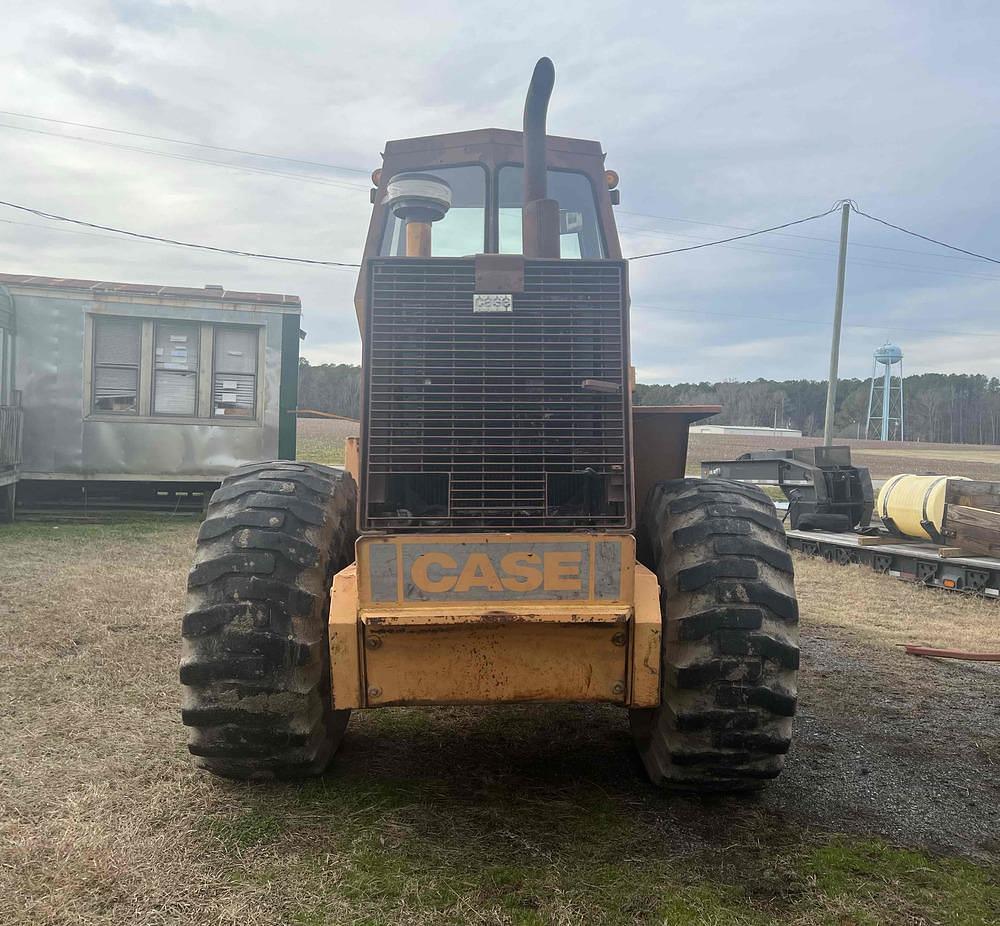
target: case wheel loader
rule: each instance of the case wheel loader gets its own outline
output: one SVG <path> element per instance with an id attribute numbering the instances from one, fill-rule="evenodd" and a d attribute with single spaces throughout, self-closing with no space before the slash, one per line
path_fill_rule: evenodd
<path id="1" fill-rule="evenodd" d="M 538 701 L 611 702 L 627 710 L 638 751 L 653 783 L 697 791 L 751 791 L 780 773 L 789 746 L 796 694 L 798 612 L 785 536 L 770 499 L 757 488 L 725 479 L 684 479 L 688 424 L 719 411 L 714 406 L 632 407 L 627 277 L 613 215 L 618 180 L 597 142 L 547 136 L 544 123 L 555 74 L 548 58 L 537 63 L 525 103 L 523 133 L 492 129 L 388 142 L 372 190 L 373 209 L 355 301 L 363 342 L 361 439 L 349 441 L 345 469 L 282 461 L 245 466 L 224 480 L 201 527 L 183 626 L 183 718 L 196 764 L 218 775 L 241 779 L 304 777 L 323 773 L 344 735 L 350 711 L 388 706 Z"/>

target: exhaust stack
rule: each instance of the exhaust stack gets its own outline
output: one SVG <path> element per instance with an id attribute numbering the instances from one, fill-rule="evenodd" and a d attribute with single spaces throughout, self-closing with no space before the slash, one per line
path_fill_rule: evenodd
<path id="1" fill-rule="evenodd" d="M 536 64 L 526 97 L 523 119 L 524 172 L 524 201 L 522 219 L 522 251 L 525 258 L 549 258 L 556 259 L 560 258 L 559 215 L 558 201 L 547 198 L 546 155 L 546 116 L 555 76 L 553 62 L 544 56 Z"/>

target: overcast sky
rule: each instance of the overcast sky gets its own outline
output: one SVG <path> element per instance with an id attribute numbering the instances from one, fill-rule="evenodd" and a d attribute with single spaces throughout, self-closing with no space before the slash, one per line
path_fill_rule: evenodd
<path id="1" fill-rule="evenodd" d="M 323 169 L 0 115 L 0 199 L 112 226 L 224 247 L 357 262 L 370 215 L 367 178 L 386 139 L 493 126 L 519 128 L 525 86 L 538 55 L 552 56 L 558 70 L 549 123 L 551 133 L 599 139 L 622 178 L 618 217 L 626 255 L 690 244 L 823 211 L 846 196 L 873 214 L 985 254 L 1000 255 L 1000 6 L 991 2 L 810 2 L 488 3 L 430 0 L 418 4 L 221 0 L 52 0 L 6 5 L 0 61 L 0 109 L 338 165 L 347 170 Z M 832 215 L 781 234 L 632 264 L 633 354 L 642 382 L 826 376 L 840 215 Z M 907 372 L 977 372 L 1000 376 L 1000 266 L 959 256 L 853 216 L 841 375 L 868 376 L 873 348 L 889 338 L 903 345 Z M 114 238 L 0 208 L 0 272 L 295 293 L 304 301 L 305 356 L 312 361 L 359 362 L 360 352 L 352 301 L 355 272 L 277 264 Z M 180 156 L 170 159 L 110 145 L 149 149 Z"/>

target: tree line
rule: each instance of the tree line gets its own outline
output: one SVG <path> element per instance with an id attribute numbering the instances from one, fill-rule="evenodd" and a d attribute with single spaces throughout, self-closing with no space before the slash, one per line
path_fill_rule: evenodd
<path id="1" fill-rule="evenodd" d="M 822 435 L 827 382 L 811 380 L 771 380 L 762 378 L 746 382 L 729 381 L 670 384 L 637 384 L 634 396 L 637 405 L 722 404 L 722 412 L 711 420 L 716 423 L 798 428 L 807 436 Z M 976 374 L 929 374 L 910 375 L 904 378 L 904 424 L 906 440 L 949 443 L 1000 444 L 1000 379 Z M 347 364 L 309 364 L 304 358 L 299 365 L 299 407 L 357 418 L 360 413 L 360 367 Z M 864 437 L 871 379 L 847 379 L 839 381 L 834 428 L 837 437 Z"/>

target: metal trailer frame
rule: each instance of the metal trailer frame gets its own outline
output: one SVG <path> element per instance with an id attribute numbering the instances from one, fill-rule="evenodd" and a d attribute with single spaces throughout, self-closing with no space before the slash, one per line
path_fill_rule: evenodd
<path id="1" fill-rule="evenodd" d="M 6 295 L 17 322 L 13 387 L 20 398 L 20 415 L 23 419 L 19 493 L 24 503 L 55 504 L 57 495 L 90 504 L 165 503 L 161 496 L 189 496 L 216 486 L 234 467 L 262 459 L 294 459 L 301 304 L 297 296 L 229 291 L 220 286 L 191 288 L 0 274 L 0 291 Z M 136 411 L 127 413 L 101 411 L 94 396 L 95 332 L 101 318 L 126 318 L 141 324 Z M 197 404 L 194 415 L 157 414 L 152 406 L 156 372 L 155 325 L 166 322 L 198 325 Z M 216 410 L 215 380 L 224 374 L 216 372 L 213 348 L 215 333 L 230 325 L 258 332 L 252 417 L 222 416 Z"/>
<path id="2" fill-rule="evenodd" d="M 825 559 L 829 563 L 845 566 L 849 565 L 868 566 L 876 573 L 922 584 L 931 587 L 982 595 L 991 598 L 1000 598 L 1000 559 L 970 556 L 966 557 L 942 557 L 938 546 L 928 543 L 887 541 L 883 544 L 863 545 L 859 544 L 859 535 L 797 530 L 788 530 L 789 547 L 800 552 Z"/>
<path id="3" fill-rule="evenodd" d="M 776 486 L 782 490 L 789 502 L 788 514 L 793 528 L 809 526 L 821 529 L 837 529 L 839 521 L 846 531 L 856 527 L 867 528 L 870 523 L 874 505 L 874 492 L 868 468 L 852 466 L 850 447 L 840 445 L 749 452 L 732 461 L 703 461 L 702 477 L 728 479 L 760 485 Z"/>

